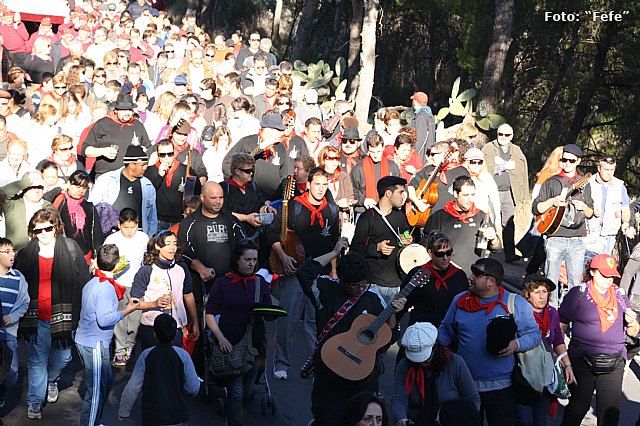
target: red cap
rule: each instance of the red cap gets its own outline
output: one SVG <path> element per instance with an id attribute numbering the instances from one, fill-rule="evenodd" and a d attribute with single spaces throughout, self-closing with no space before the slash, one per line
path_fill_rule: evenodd
<path id="1" fill-rule="evenodd" d="M 428 103 L 428 97 L 426 93 L 422 92 L 415 92 L 410 98 L 411 100 L 415 100 L 421 104 L 423 105 L 427 105 Z"/>
<path id="2" fill-rule="evenodd" d="M 62 35 L 73 35 L 74 33 L 74 31 L 70 28 L 64 28 L 60 31 Z"/>
<path id="3" fill-rule="evenodd" d="M 40 26 L 52 26 L 51 19 L 48 17 L 46 17 L 42 19 Z"/>
<path id="4" fill-rule="evenodd" d="M 79 31 L 82 31 L 91 32 L 91 30 L 88 25 L 85 24 L 83 25 L 79 28 Z"/>
<path id="5" fill-rule="evenodd" d="M 129 35 L 125 33 L 123 33 L 119 35 L 118 38 L 119 39 L 130 41 L 131 40 Z"/>
<path id="6" fill-rule="evenodd" d="M 603 276 L 608 277 L 616 277 L 620 278 L 621 276 L 617 268 L 617 263 L 614 257 L 608 254 L 599 254 L 592 259 L 590 263 L 590 269 L 595 269 L 599 271 Z"/>

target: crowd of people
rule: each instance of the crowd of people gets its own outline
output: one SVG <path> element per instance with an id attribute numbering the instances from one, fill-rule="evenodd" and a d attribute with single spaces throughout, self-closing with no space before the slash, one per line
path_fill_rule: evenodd
<path id="1" fill-rule="evenodd" d="M 187 424 L 189 396 L 199 393 L 203 375 L 226 389 L 225 413 L 228 425 L 242 425 L 243 409 L 262 373 L 280 381 L 299 374 L 314 378 L 310 395 L 312 425 L 481 425 L 544 425 L 549 414 L 557 413 L 557 395 L 545 387 L 532 403 L 521 400 L 512 377 L 519 364 L 517 356 L 542 346 L 555 361 L 571 392 L 562 425 L 580 425 L 596 392 L 598 425 L 618 425 L 627 345 L 639 336 L 640 285 L 632 285 L 640 266 L 640 245 L 636 246 L 621 275 L 615 238 L 634 239 L 640 203 L 631 201 L 623 181 L 615 176 L 616 157 L 602 156 L 592 177 L 581 172 L 582 149 L 573 143 L 554 149 L 531 189 L 527 157 L 514 141 L 514 128 L 505 122 L 488 143 L 461 127 L 456 138 L 437 140 L 428 94 L 418 91 L 409 98 L 415 117 L 405 124 L 399 111 L 385 107 L 376 113 L 373 129 L 364 134 L 349 101 L 337 100 L 327 107 L 315 89 L 303 87 L 292 77 L 293 65 L 271 53 L 271 40 L 257 33 L 209 34 L 197 25 L 194 13 L 177 22 L 146 0 L 93 0 L 76 7 L 61 25 L 44 18 L 30 35 L 17 13 L 0 4 L 3 88 L 0 92 L 0 297 L 3 312 L 0 348 L 13 355 L 0 391 L 0 409 L 17 382 L 20 340 L 26 341 L 28 370 L 27 417 L 41 420 L 44 404 L 58 401 L 58 381 L 75 348 L 83 363 L 86 386 L 80 424 L 98 425 L 112 385 L 113 369 L 136 363 L 117 410 L 120 421 L 129 417 L 137 395 L 142 394 L 142 416 L 146 425 Z M 390 339 L 372 354 L 375 360 L 365 379 L 352 380 L 339 375 L 323 349 L 328 340 L 347 333 L 364 315 L 376 316 L 376 332 Z M 245 343 L 255 351 L 255 360 L 232 376 L 216 377 L 209 364 L 212 346 L 229 355 Z M 399 347 L 389 405 L 379 396 L 383 354 L 396 341 Z M 507 290 L 503 284 L 505 262 L 527 268 L 521 296 Z M 268 365 L 265 320 L 276 321 L 274 364 Z M 292 355 L 294 345 L 310 356 L 301 373 Z M 515 225 L 532 221 L 531 229 L 517 242 Z M 352 360 L 359 357 L 342 347 Z"/>

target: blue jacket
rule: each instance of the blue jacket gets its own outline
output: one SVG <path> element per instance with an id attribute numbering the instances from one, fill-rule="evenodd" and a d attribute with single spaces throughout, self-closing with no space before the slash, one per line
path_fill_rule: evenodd
<path id="1" fill-rule="evenodd" d="M 19 319 L 26 313 L 30 302 L 30 297 L 28 291 L 28 285 L 22 273 L 14 269 L 9 269 L 6 275 L 0 277 L 0 300 L 2 308 L 2 316 L 8 315 L 11 320 L 10 325 L 3 327 L 0 336 L 5 340 L 11 339 L 10 335 L 15 339 L 17 335 L 18 323 Z M 10 336 L 2 335 L 5 333 Z"/>
<path id="2" fill-rule="evenodd" d="M 98 342 L 103 342 L 103 347 L 108 348 L 113 337 L 115 324 L 124 318 L 122 311 L 118 311 L 118 300 L 112 284 L 107 281 L 100 282 L 98 278 L 94 277 L 85 285 L 82 291 L 82 305 L 80 317 L 74 341 L 81 345 L 93 348 L 97 347 Z"/>
<path id="3" fill-rule="evenodd" d="M 119 192 L 122 168 L 105 173 L 98 177 L 89 195 L 88 200 L 94 204 L 102 202 L 113 205 L 117 199 Z M 156 192 L 150 180 L 145 177 L 141 177 L 142 199 L 142 224 L 143 232 L 150 236 L 156 233 L 158 223 L 156 205 Z"/>

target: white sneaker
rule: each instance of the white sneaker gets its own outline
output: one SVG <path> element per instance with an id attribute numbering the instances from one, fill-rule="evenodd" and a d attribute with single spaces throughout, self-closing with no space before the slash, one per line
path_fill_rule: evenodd
<path id="1" fill-rule="evenodd" d="M 283 370 L 275 371 L 274 369 L 273 373 L 273 377 L 276 379 L 281 380 L 287 380 L 288 378 L 287 371 Z"/>

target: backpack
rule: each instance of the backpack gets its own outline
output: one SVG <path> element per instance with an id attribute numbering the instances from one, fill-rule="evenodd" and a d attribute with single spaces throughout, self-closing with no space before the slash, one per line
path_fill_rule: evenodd
<path id="1" fill-rule="evenodd" d="M 111 205 L 105 202 L 101 202 L 94 205 L 98 213 L 101 228 L 104 236 L 107 236 L 113 232 L 113 230 L 118 230 L 119 218 L 119 214 L 117 210 Z"/>

